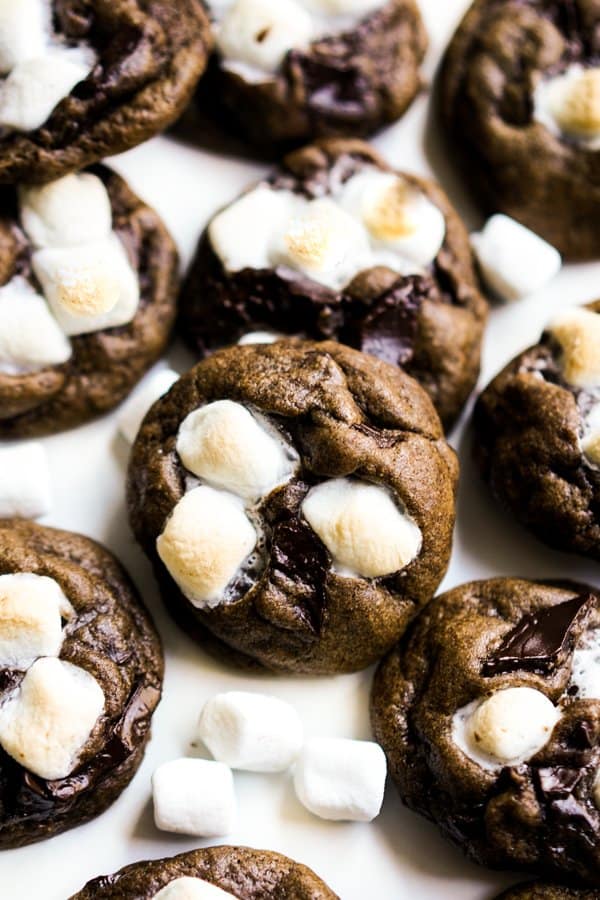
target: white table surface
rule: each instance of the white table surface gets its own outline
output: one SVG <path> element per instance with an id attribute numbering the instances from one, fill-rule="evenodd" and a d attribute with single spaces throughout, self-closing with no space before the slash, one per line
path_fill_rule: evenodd
<path id="1" fill-rule="evenodd" d="M 111 548 L 128 567 L 155 619 L 166 646 L 165 695 L 153 721 L 153 734 L 144 762 L 133 782 L 109 811 L 90 823 L 47 841 L 0 854 L 0 899 L 5 900 L 64 900 L 88 879 L 136 861 L 173 854 L 211 843 L 160 833 L 153 826 L 149 777 L 159 763 L 191 753 L 189 744 L 202 703 L 217 691 L 240 688 L 270 692 L 297 705 L 308 734 L 369 738 L 368 695 L 373 671 L 327 679 L 248 677 L 215 662 L 196 647 L 165 615 L 146 560 L 135 544 L 128 527 L 122 490 L 128 448 L 117 434 L 114 413 L 93 424 L 44 440 L 50 457 L 55 496 L 52 513 L 43 522 L 88 534 Z M 240 773 L 235 775 L 240 809 L 237 829 L 220 843 L 236 843 L 280 851 L 312 866 L 344 900 L 440 900 L 488 900 L 515 878 L 482 869 L 465 861 L 460 852 L 442 839 L 432 825 L 402 807 L 390 782 L 381 816 L 372 824 L 335 824 L 312 817 L 296 801 L 289 776 L 265 776 Z M 114 160 L 115 166 L 141 195 L 159 210 L 176 238 L 186 266 L 206 219 L 265 169 L 257 164 L 211 154 L 172 138 L 160 137 Z M 598 566 L 544 548 L 496 507 L 474 471 L 469 456 L 469 433 L 461 424 L 451 438 L 461 457 L 462 471 L 454 552 L 444 589 L 474 578 L 515 574 L 534 577 L 576 577 L 600 586 Z M 482 385 L 509 359 L 537 339 L 547 318 L 561 306 L 591 300 L 599 295 L 600 263 L 567 267 L 541 294 L 513 305 L 494 308 L 486 338 Z M 394 165 L 439 178 L 473 229 L 481 222 L 461 193 L 459 182 L 448 167 L 428 121 L 428 98 L 423 94 L 402 121 L 373 141 Z M 426 70 L 430 76 L 468 0 L 421 0 L 431 40 Z M 192 358 L 177 344 L 169 355 L 169 362 L 182 372 Z"/>

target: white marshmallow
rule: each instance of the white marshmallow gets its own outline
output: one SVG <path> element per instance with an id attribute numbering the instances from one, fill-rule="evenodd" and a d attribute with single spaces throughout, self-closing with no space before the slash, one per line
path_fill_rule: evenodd
<path id="1" fill-rule="evenodd" d="M 0 707 L 0 746 L 20 764 L 41 778 L 53 780 L 67 777 L 77 765 L 78 759 L 104 707 L 104 693 L 95 678 L 85 670 L 69 663 L 55 658 L 42 658 L 33 663 L 20 685 Z"/>
<path id="2" fill-rule="evenodd" d="M 154 403 L 168 392 L 172 386 L 179 378 L 179 374 L 170 369 L 163 369 L 147 376 L 136 390 L 125 402 L 121 408 L 117 420 L 118 428 L 123 437 L 131 444 L 133 444 L 146 414 Z"/>
<path id="3" fill-rule="evenodd" d="M 483 700 L 476 700 L 456 712 L 453 718 L 452 733 L 453 740 L 466 755 L 484 768 L 494 770 L 505 765 L 518 765 L 528 760 L 543 748 L 550 738 L 553 730 L 560 717 L 560 712 L 542 692 L 527 687 L 517 687 L 500 690 Z"/>
<path id="4" fill-rule="evenodd" d="M 534 91 L 533 106 L 533 118 L 542 124 L 555 135 L 566 136 L 592 151 L 600 149 L 600 67 L 585 68 L 577 64 L 569 66 L 561 75 L 539 81 Z"/>
<path id="5" fill-rule="evenodd" d="M 386 490 L 376 485 L 345 479 L 331 479 L 311 489 L 302 504 L 302 513 L 332 555 L 334 568 L 342 575 L 373 578 L 393 573 L 404 568 L 418 555 L 422 544 L 422 536 L 419 528 L 406 514 L 402 513 Z"/>
<path id="6" fill-rule="evenodd" d="M 87 78 L 95 63 L 95 58 L 91 51 L 86 48 L 70 48 L 72 49 L 48 50 L 44 55 L 18 63 L 0 86 L 0 124 L 21 131 L 32 131 L 42 126 L 47 120 L 57 105 L 68 96 L 76 85 Z"/>
<path id="7" fill-rule="evenodd" d="M 162 561 L 184 595 L 198 608 L 214 608 L 226 599 L 226 588 L 257 544 L 257 533 L 246 515 L 241 501 L 233 495 L 205 486 L 200 486 L 187 492 L 175 507 L 162 533 L 157 540 L 157 551 Z"/>
<path id="8" fill-rule="evenodd" d="M 0 0 L 0 75 L 8 74 L 18 63 L 41 55 L 44 49 L 50 24 L 50 4 L 41 0 Z"/>
<path id="9" fill-rule="evenodd" d="M 106 240 L 75 247 L 41 249 L 33 253 L 32 262 L 35 273 L 43 287 L 44 293 L 58 323 L 67 335 L 72 336 L 84 334 L 127 324 L 133 319 L 138 309 L 140 294 L 137 275 L 132 268 L 123 245 L 115 233 L 111 233 Z"/>
<path id="10" fill-rule="evenodd" d="M 536 292 L 549 282 L 559 272 L 562 263 L 560 255 L 557 250 L 533 232 L 509 217 L 499 214 L 491 217 L 487 222 L 482 232 L 471 234 L 471 242 L 483 276 L 489 287 L 504 300 L 515 300 Z"/>
<path id="11" fill-rule="evenodd" d="M 210 403 L 191 413 L 185 418 L 179 429 L 176 446 L 177 451 L 185 467 L 195 475 L 217 487 L 230 491 L 250 502 L 256 501 L 290 479 L 297 464 L 297 456 L 265 421 L 261 421 L 244 406 L 229 399 Z"/>
<path id="12" fill-rule="evenodd" d="M 600 700 L 600 629 L 596 629 L 587 636 L 580 646 L 576 647 L 572 657 L 571 686 L 577 687 L 577 698 Z"/>
<path id="13" fill-rule="evenodd" d="M 232 898 L 236 899 L 234 895 L 214 885 L 199 878 L 184 876 L 175 879 L 153 895 L 153 900 L 227 900 L 227 898 Z"/>
<path id="14" fill-rule="evenodd" d="M 246 334 L 241 337 L 238 342 L 238 345 L 242 346 L 254 344 L 270 344 L 282 339 L 286 336 L 280 333 L 265 331 L 254 331 Z"/>
<path id="15" fill-rule="evenodd" d="M 52 315 L 44 298 L 36 292 L 26 279 L 18 275 L 0 289 L 0 374 L 17 375 L 32 372 L 65 363 L 72 356 L 72 347 Z"/>
<path id="16" fill-rule="evenodd" d="M 216 695 L 205 704 L 199 721 L 198 736 L 216 759 L 227 764 L 232 768 L 256 772 L 281 772 L 289 768 L 300 752 L 303 742 L 303 727 L 297 712 L 291 705 L 271 696 L 251 692 L 233 691 Z"/>
<path id="17" fill-rule="evenodd" d="M 561 346 L 562 350 L 561 366 L 565 380 L 575 386 L 585 388 L 600 386 L 600 314 L 584 308 L 571 308 L 556 316 L 547 328 Z"/>
<path id="18" fill-rule="evenodd" d="M 331 738 L 313 738 L 306 742 L 295 769 L 294 784 L 298 799 L 313 814 L 325 819 L 340 821 L 372 821 L 379 813 L 383 802 L 386 774 L 386 759 L 383 751 L 379 745 L 371 742 Z"/>
<path id="19" fill-rule="evenodd" d="M 49 467 L 45 448 L 41 443 L 30 442 L 11 445 L 0 448 L 0 517 L 38 518 L 49 513 L 52 505 L 52 497 Z"/>
<path id="20" fill-rule="evenodd" d="M 201 837 L 215 837 L 227 834 L 234 828 L 236 813 L 236 802 L 232 772 L 226 764 L 207 760 L 186 758 L 171 761 L 162 765 L 154 772 L 152 780 L 155 824 L 159 830 Z"/>
<path id="21" fill-rule="evenodd" d="M 302 0 L 303 4 L 316 12 L 331 16 L 362 16 L 384 6 L 387 0 Z"/>
<path id="22" fill-rule="evenodd" d="M 30 573 L 15 573 L 0 575 L 0 668 L 13 668 L 26 671 L 39 657 L 58 657 L 63 641 L 62 617 L 69 618 L 74 610 L 55 579 Z"/>
<path id="23" fill-rule="evenodd" d="M 302 6 L 294 0 L 237 0 L 225 14 L 217 32 L 217 46 L 222 56 L 227 60 L 239 61 L 268 73 L 275 72 L 291 49 L 308 47 L 314 32 L 312 18 Z"/>
<path id="24" fill-rule="evenodd" d="M 112 229 L 112 210 L 108 192 L 101 179 L 91 173 L 71 174 L 42 186 L 26 186 L 20 188 L 19 195 L 21 220 L 25 231 L 36 248 L 57 248 L 77 245 L 104 240 L 109 237 Z"/>

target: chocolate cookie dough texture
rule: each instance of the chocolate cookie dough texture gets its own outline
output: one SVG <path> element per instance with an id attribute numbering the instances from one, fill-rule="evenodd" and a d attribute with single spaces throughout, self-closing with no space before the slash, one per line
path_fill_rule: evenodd
<path id="1" fill-rule="evenodd" d="M 16 518 L 0 520 L 0 847 L 15 847 L 44 839 L 89 820 L 104 811 L 123 791 L 139 767 L 149 735 L 151 716 L 161 696 L 163 662 L 159 638 L 126 573 L 106 550 L 85 537 L 35 525 Z"/>
<path id="2" fill-rule="evenodd" d="M 286 334 L 302 334 L 314 339 L 336 339 L 404 368 L 425 387 L 447 427 L 455 420 L 477 379 L 486 305 L 478 289 L 467 233 L 444 193 L 434 183 L 392 170 L 369 146 L 359 141 L 325 140 L 287 156 L 280 169 L 245 193 L 213 218 L 204 234 L 182 294 L 181 329 L 186 340 L 202 355 L 233 341 L 265 341 Z"/>
<path id="3" fill-rule="evenodd" d="M 174 320 L 179 260 L 174 243 L 156 213 L 136 197 L 121 178 L 105 167 L 96 167 L 88 172 L 71 174 L 42 186 L 0 187 L 0 437 L 48 434 L 80 424 L 118 405 L 163 351 Z"/>
<path id="4" fill-rule="evenodd" d="M 220 846 L 194 851 L 166 859 L 135 863 L 122 869 L 113 875 L 103 876 L 91 881 L 79 892 L 70 900 L 231 900 L 268 900 L 340 900 L 311 869 L 277 853 L 240 847 Z"/>
<path id="5" fill-rule="evenodd" d="M 199 103 L 210 108 L 225 125 L 271 154 L 274 145 L 298 144 L 320 136 L 339 135 L 366 136 L 403 115 L 422 85 L 419 70 L 428 42 L 417 4 L 411 0 L 207 0 L 215 31 L 216 50 L 199 90 Z"/>
<path id="6" fill-rule="evenodd" d="M 535 882 L 518 886 L 503 892 L 496 900 L 597 900 L 598 890 L 578 887 L 571 887 L 539 882 Z"/>
<path id="7" fill-rule="evenodd" d="M 209 21 L 200 0 L 45 0 L 0 0 L 0 183 L 46 182 L 143 142 L 171 124 L 183 110 L 207 61 L 212 42 Z"/>
<path id="8" fill-rule="evenodd" d="M 235 347 L 215 353 L 186 374 L 148 413 L 133 447 L 128 478 L 128 504 L 134 533 L 153 562 L 169 609 L 206 644 L 237 662 L 280 671 L 327 673 L 362 670 L 393 645 L 420 607 L 430 599 L 446 568 L 454 519 L 456 458 L 443 439 L 438 418 L 419 385 L 398 369 L 338 344 L 294 341 Z"/>
<path id="9" fill-rule="evenodd" d="M 568 309 L 557 315 L 550 323 L 539 344 L 519 355 L 496 377 L 480 397 L 474 413 L 475 455 L 484 478 L 498 499 L 526 526 L 542 540 L 559 550 L 576 552 L 600 560 L 600 520 L 598 511 L 600 498 L 600 301 L 587 306 Z"/>
<path id="10" fill-rule="evenodd" d="M 560 879 L 600 888 L 600 597 L 585 586 L 535 583 L 517 579 L 500 578 L 463 585 L 433 600 L 401 643 L 382 663 L 375 677 L 372 698 L 372 717 L 375 734 L 387 754 L 389 768 L 405 804 L 435 821 L 444 833 L 476 861 L 495 868 L 521 869 Z"/>
<path id="11" fill-rule="evenodd" d="M 528 0 L 476 0 L 463 20 L 449 48 L 440 78 L 441 108 L 453 144 L 460 152 L 465 174 L 487 209 L 505 212 L 545 238 L 570 260 L 600 257 L 600 184 L 598 161 L 600 146 L 600 30 L 600 13 L 595 0 L 579 0 L 575 3 Z"/>

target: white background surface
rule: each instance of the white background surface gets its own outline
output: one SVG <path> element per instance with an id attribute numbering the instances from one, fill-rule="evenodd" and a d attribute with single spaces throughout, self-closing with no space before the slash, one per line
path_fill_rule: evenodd
<path id="1" fill-rule="evenodd" d="M 369 738 L 368 695 L 372 672 L 327 679 L 244 677 L 208 658 L 173 625 L 163 611 L 147 564 L 129 532 L 122 491 L 128 448 L 116 432 L 115 413 L 98 422 L 47 440 L 56 502 L 45 523 L 83 532 L 107 544 L 127 565 L 156 620 L 166 648 L 165 696 L 154 719 L 153 735 L 144 763 L 132 784 L 110 810 L 91 823 L 50 840 L 0 855 L 0 899 L 5 900 L 63 900 L 94 876 L 113 871 L 133 861 L 170 855 L 203 845 L 198 840 L 160 834 L 153 826 L 150 798 L 150 775 L 158 764 L 190 752 L 189 742 L 203 701 L 219 690 L 242 688 L 271 692 L 296 704 L 309 734 Z M 344 900 L 415 900 L 487 900 L 515 878 L 488 872 L 464 861 L 461 853 L 438 836 L 436 828 L 403 808 L 389 783 L 382 815 L 372 824 L 335 824 L 313 818 L 296 802 L 289 776 L 265 776 L 237 773 L 236 780 L 240 808 L 238 828 L 224 841 L 281 851 L 313 867 Z M 116 160 L 114 166 L 128 178 L 134 188 L 161 212 L 179 244 L 185 266 L 206 219 L 264 170 L 254 164 L 210 154 L 170 138 L 158 138 Z M 475 578 L 516 574 L 534 577 L 576 577 L 600 586 L 598 566 L 545 549 L 498 510 L 477 478 L 469 458 L 469 434 L 460 426 L 451 438 L 461 457 L 462 473 L 454 553 L 444 588 Z M 536 340 L 547 318 L 559 307 L 599 296 L 600 263 L 567 267 L 541 295 L 493 311 L 486 340 L 482 385 L 519 351 Z M 403 120 L 373 141 L 395 166 L 438 177 L 473 229 L 481 223 L 466 203 L 429 126 L 427 95 L 421 96 Z M 468 4 L 466 0 L 421 0 L 431 40 L 426 72 L 431 75 L 458 19 Z M 182 372 L 191 358 L 176 346 L 168 358 Z"/>

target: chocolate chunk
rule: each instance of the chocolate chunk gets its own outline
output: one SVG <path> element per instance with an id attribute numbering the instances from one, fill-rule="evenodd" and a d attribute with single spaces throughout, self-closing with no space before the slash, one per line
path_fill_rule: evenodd
<path id="1" fill-rule="evenodd" d="M 324 606 L 324 585 L 329 562 L 327 550 L 308 525 L 297 519 L 291 519 L 276 526 L 273 537 L 271 572 L 271 580 L 275 585 L 283 579 L 287 584 L 288 588 L 286 592 L 292 597 L 300 613 L 301 618 L 316 632 L 320 630 Z M 289 582 L 293 583 L 290 590 Z"/>

